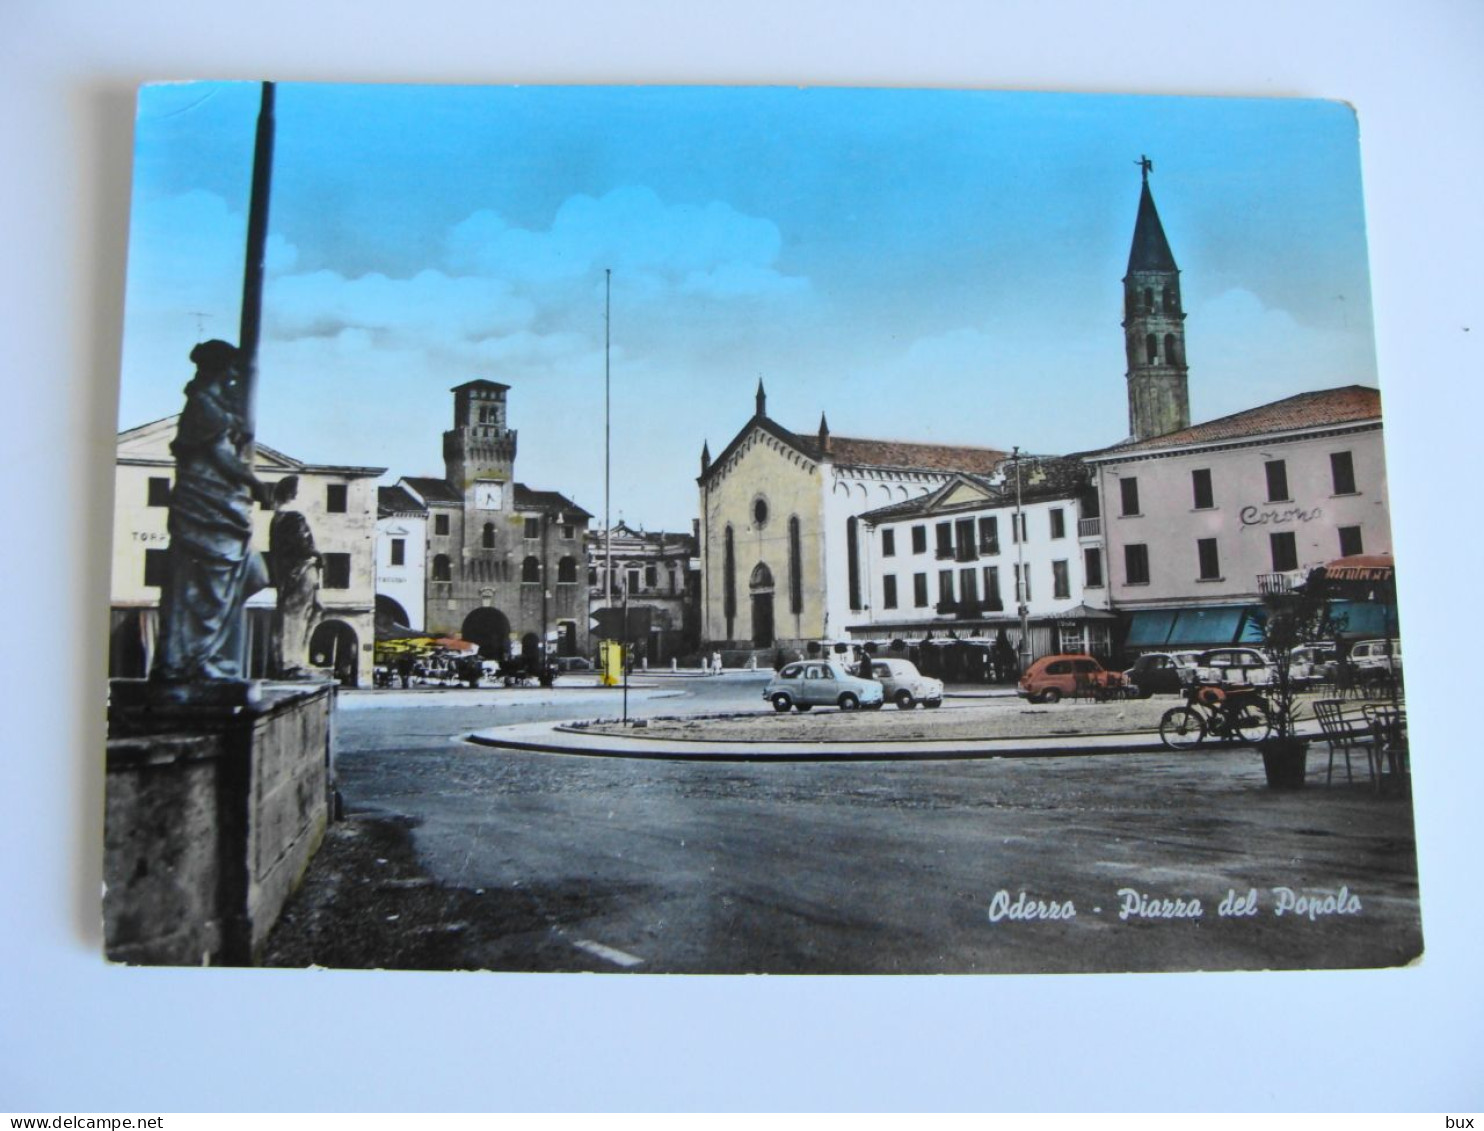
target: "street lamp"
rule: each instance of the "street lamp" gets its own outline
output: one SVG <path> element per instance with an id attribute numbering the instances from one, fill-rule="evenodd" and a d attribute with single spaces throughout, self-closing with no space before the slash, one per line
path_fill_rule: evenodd
<path id="1" fill-rule="evenodd" d="M 549 551 L 549 533 L 551 527 L 562 523 L 563 517 L 562 512 L 548 512 L 543 513 L 542 536 L 542 602 L 541 635 L 539 647 L 540 677 L 544 680 L 549 665 L 548 648 L 549 618 L 549 603 L 552 595 L 551 590 Z"/>
<path id="2" fill-rule="evenodd" d="M 1025 574 L 1024 550 L 1025 532 L 1023 523 L 1020 454 L 1018 445 L 1011 450 L 1015 471 L 1016 507 L 1013 519 L 1015 539 L 1017 548 L 1017 569 L 1016 592 L 1021 634 L 1020 643 L 1021 671 L 1025 671 L 1029 665 L 1030 649 L 1028 634 L 1028 608 L 1026 597 L 1029 588 Z"/>

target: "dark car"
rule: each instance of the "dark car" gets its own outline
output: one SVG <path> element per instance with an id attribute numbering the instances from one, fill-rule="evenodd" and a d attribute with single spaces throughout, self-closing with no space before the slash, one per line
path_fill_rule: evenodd
<path id="1" fill-rule="evenodd" d="M 1155 694 L 1180 693 L 1182 689 L 1181 666 L 1178 658 L 1172 654 L 1155 652 L 1141 655 L 1125 673 L 1126 680 L 1135 687 L 1139 698 L 1148 698 Z"/>

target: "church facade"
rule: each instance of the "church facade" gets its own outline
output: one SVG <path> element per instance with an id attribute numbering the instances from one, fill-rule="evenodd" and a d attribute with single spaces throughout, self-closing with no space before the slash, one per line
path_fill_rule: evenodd
<path id="1" fill-rule="evenodd" d="M 794 433 L 768 416 L 765 389 L 759 381 L 754 415 L 715 460 L 703 449 L 700 478 L 701 637 L 706 646 L 751 650 L 806 647 L 811 643 L 847 640 L 850 623 L 863 617 L 870 599 L 866 536 L 859 517 L 867 511 L 930 493 L 957 472 L 989 474 L 1007 455 L 998 449 L 919 444 L 833 436 L 823 415 L 815 433 Z"/>

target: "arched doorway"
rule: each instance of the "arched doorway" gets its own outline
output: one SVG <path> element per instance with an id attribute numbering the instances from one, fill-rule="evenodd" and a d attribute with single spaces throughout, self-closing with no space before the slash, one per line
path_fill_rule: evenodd
<path id="1" fill-rule="evenodd" d="M 508 655 L 510 638 L 510 624 L 508 618 L 497 609 L 485 606 L 474 610 L 465 618 L 461 630 L 463 639 L 477 645 L 481 656 L 486 659 L 499 660 L 505 659 Z"/>
<path id="2" fill-rule="evenodd" d="M 765 563 L 759 563 L 752 572 L 749 582 L 752 610 L 752 644 L 758 648 L 771 647 L 774 643 L 774 618 L 773 614 L 774 582 L 770 569 Z"/>
<path id="3" fill-rule="evenodd" d="M 410 618 L 404 607 L 393 598 L 380 594 L 375 597 L 375 623 L 378 630 L 394 626 L 405 628 L 410 628 Z"/>
<path id="4" fill-rule="evenodd" d="M 332 619 L 323 621 L 315 628 L 310 641 L 310 660 L 315 667 L 328 669 L 343 687 L 355 687 L 358 683 L 359 661 L 359 639 L 353 628 L 344 622 Z"/>

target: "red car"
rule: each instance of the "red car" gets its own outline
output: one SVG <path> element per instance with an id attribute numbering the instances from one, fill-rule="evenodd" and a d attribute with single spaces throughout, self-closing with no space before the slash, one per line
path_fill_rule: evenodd
<path id="1" fill-rule="evenodd" d="M 1017 694 L 1031 702 L 1054 703 L 1065 696 L 1070 696 L 1090 689 L 1094 696 L 1101 698 L 1123 694 L 1126 683 L 1123 673 L 1104 669 L 1096 659 L 1085 655 L 1050 655 L 1035 661 L 1018 682 Z"/>

